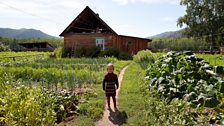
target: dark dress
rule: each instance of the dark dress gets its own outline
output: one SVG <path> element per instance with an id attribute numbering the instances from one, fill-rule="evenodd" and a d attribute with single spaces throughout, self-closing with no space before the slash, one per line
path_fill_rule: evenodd
<path id="1" fill-rule="evenodd" d="M 116 89 L 115 84 L 117 87 L 118 88 L 119 88 L 119 84 L 118 79 L 116 74 L 112 73 L 109 73 L 105 75 L 103 82 L 103 90 L 105 90 L 106 96 L 116 96 Z"/>

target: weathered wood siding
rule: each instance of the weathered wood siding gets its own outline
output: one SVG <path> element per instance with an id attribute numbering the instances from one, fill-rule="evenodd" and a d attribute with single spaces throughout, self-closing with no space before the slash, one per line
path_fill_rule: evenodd
<path id="1" fill-rule="evenodd" d="M 132 55 L 136 54 L 139 51 L 144 50 L 148 48 L 148 44 L 149 40 L 132 37 L 126 36 L 120 36 L 114 35 L 113 38 L 113 45 L 118 48 L 122 50 L 127 52 Z"/>
<path id="2" fill-rule="evenodd" d="M 70 50 L 73 46 L 74 49 L 81 47 L 87 47 L 96 46 L 96 38 L 104 38 L 105 40 L 106 47 L 111 45 L 108 44 L 111 44 L 112 39 L 112 35 L 110 34 L 72 34 L 70 35 L 65 35 L 64 38 L 64 44 L 65 48 L 70 48 Z"/>
<path id="3" fill-rule="evenodd" d="M 103 34 L 97 33 L 95 34 L 77 34 L 65 35 L 64 38 L 64 44 L 65 48 L 69 48 L 71 49 L 73 48 L 74 50 L 80 47 L 87 47 L 96 46 L 96 38 L 104 38 L 105 40 L 105 47 L 107 48 L 111 47 L 115 47 L 123 51 L 127 52 L 132 55 L 136 54 L 138 51 L 147 49 L 149 40 L 133 37 L 116 35 L 110 34 Z"/>

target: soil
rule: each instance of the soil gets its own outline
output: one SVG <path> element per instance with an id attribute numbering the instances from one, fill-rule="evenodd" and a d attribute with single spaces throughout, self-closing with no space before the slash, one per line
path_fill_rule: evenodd
<path id="1" fill-rule="evenodd" d="M 117 91 L 116 97 L 117 103 L 117 110 L 114 109 L 113 104 L 113 100 L 111 99 L 110 101 L 111 109 L 108 109 L 108 107 L 105 99 L 105 109 L 104 114 L 102 118 L 102 119 L 97 122 L 96 121 L 96 126 L 119 126 L 123 124 L 123 122 L 124 124 L 127 118 L 125 117 L 127 117 L 125 113 L 119 111 L 119 105 L 118 101 L 119 97 L 118 96 L 121 86 L 123 78 L 125 72 L 128 67 L 129 66 L 127 66 L 123 68 L 120 73 L 118 78 L 119 82 L 120 85 L 118 90 Z"/>

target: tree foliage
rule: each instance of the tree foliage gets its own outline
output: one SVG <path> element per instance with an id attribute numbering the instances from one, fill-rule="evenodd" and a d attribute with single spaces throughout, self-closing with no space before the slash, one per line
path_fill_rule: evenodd
<path id="1" fill-rule="evenodd" d="M 180 4 L 184 6 L 186 6 L 186 14 L 178 19 L 177 25 L 178 24 L 181 28 L 185 25 L 187 26 L 186 30 L 183 32 L 187 35 L 193 37 L 205 37 L 208 43 L 209 41 L 211 45 L 212 46 L 217 45 L 221 45 L 223 44 L 222 39 L 223 41 L 224 29 L 224 1 L 222 0 L 181 0 Z"/>
<path id="2" fill-rule="evenodd" d="M 193 52 L 207 51 L 209 50 L 209 46 L 204 39 L 185 38 L 164 38 L 160 39 L 153 39 L 153 40 L 150 45 L 152 51 L 157 52 L 166 52 L 171 50 L 174 51 L 195 51 Z"/>

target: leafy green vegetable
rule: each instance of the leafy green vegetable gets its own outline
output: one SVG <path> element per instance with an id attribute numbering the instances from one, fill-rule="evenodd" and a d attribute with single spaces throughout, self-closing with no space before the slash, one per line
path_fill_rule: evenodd
<path id="1" fill-rule="evenodd" d="M 222 66 L 216 66 L 215 68 L 215 72 L 218 74 L 224 74 L 224 67 Z"/>
<path id="2" fill-rule="evenodd" d="M 194 106 L 216 107 L 219 103 L 218 96 L 220 92 L 224 92 L 224 88 L 223 83 L 220 82 L 221 78 L 216 76 L 215 77 L 214 67 L 204 60 L 200 58 L 196 57 L 196 55 L 191 52 L 170 52 L 165 55 L 160 57 L 154 64 L 150 64 L 146 75 L 149 80 L 149 89 L 155 88 L 161 95 L 161 96 L 166 97 L 171 100 L 175 98 L 180 98 L 180 99 L 184 98 Z M 220 72 L 224 67 L 217 67 L 216 72 Z"/>
<path id="3" fill-rule="evenodd" d="M 41 125 L 45 125 L 52 126 L 56 123 L 60 123 L 61 122 L 63 118 L 73 116 L 71 115 L 77 114 L 78 106 L 79 102 L 79 98 L 75 93 L 64 91 L 59 92 L 49 91 L 39 86 L 33 86 L 29 87 L 24 85 L 23 82 L 19 81 L 15 82 L 11 81 L 10 82 L 6 85 L 2 82 L 0 83 L 1 87 L 0 92 L 0 125 L 4 125 L 23 126 L 28 125 L 26 126 L 32 125 L 36 126 Z"/>

